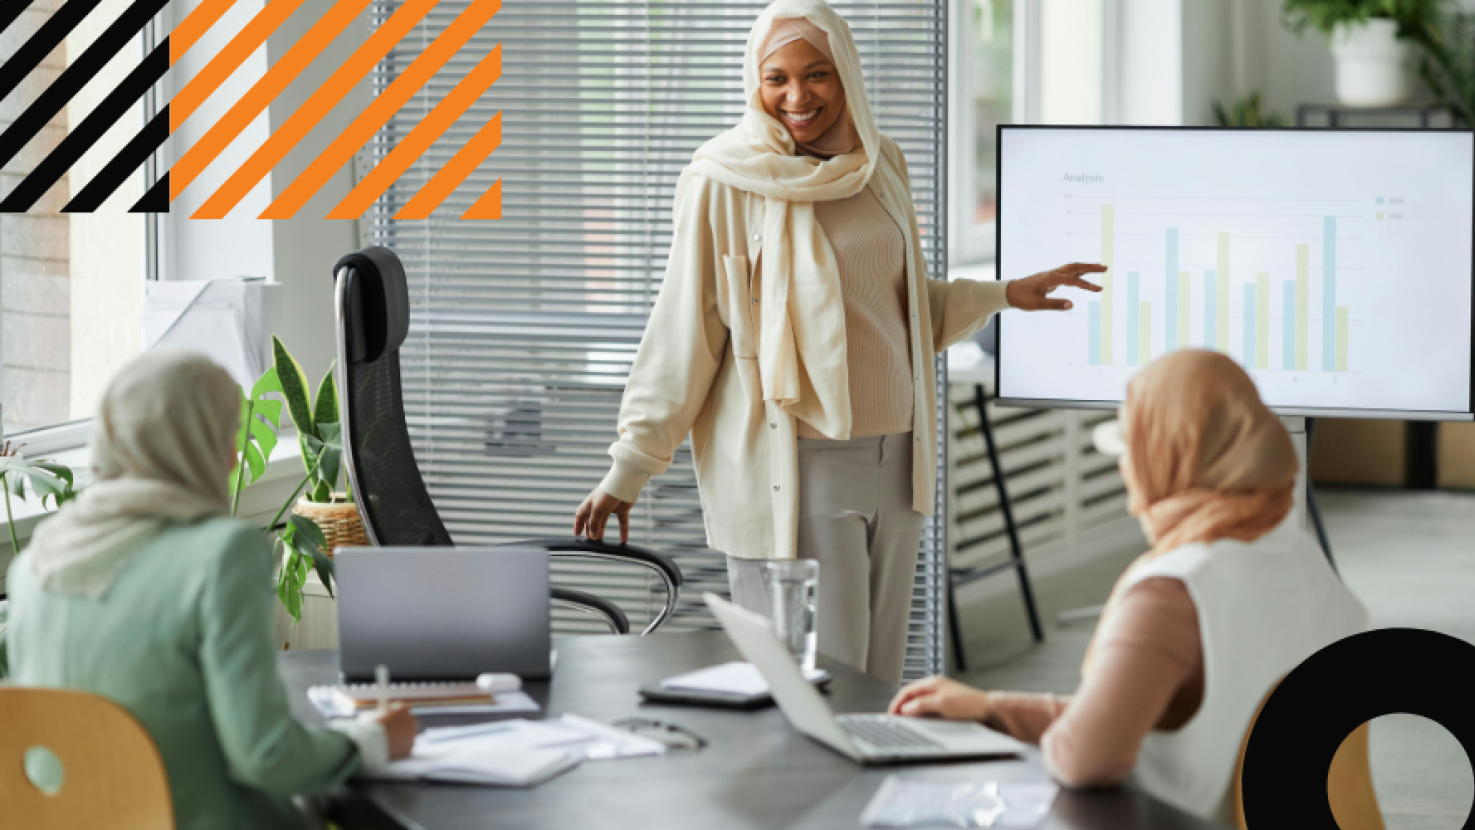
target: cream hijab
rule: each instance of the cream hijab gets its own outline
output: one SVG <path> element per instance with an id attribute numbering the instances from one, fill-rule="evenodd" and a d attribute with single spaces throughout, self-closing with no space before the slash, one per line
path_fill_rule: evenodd
<path id="1" fill-rule="evenodd" d="M 233 465 L 228 450 L 239 423 L 239 388 L 226 372 L 204 357 L 184 350 L 162 349 L 147 353 L 124 367 L 108 386 L 94 421 L 90 446 L 95 479 L 80 495 L 37 529 L 27 551 L 32 569 L 42 587 L 58 594 L 100 598 L 137 553 L 168 524 L 230 514 L 228 478 Z"/>
<path id="2" fill-rule="evenodd" d="M 814 213 L 812 202 L 843 199 L 857 194 L 869 183 L 881 154 L 880 135 L 869 107 L 859 56 L 847 23 L 822 0 L 778 0 L 764 10 L 750 32 L 745 53 L 743 73 L 747 109 L 739 125 L 707 142 L 695 153 L 690 172 L 763 197 L 762 314 L 758 361 L 764 397 L 833 439 L 849 439 L 852 422 L 845 348 L 845 326 L 837 263 Z M 762 52 L 775 25 L 798 17 L 822 31 L 846 94 L 846 111 L 857 142 L 851 151 L 828 158 L 800 154 L 787 128 L 764 111 L 759 90 Z"/>
<path id="3" fill-rule="evenodd" d="M 1251 378 L 1225 354 L 1202 350 L 1182 350 L 1158 359 L 1131 380 L 1120 415 L 1128 450 L 1120 465 L 1129 495 L 1128 512 L 1140 519 L 1153 547 L 1130 566 L 1114 588 L 1102 613 L 1103 622 L 1116 607 L 1120 586 L 1137 567 L 1183 545 L 1229 539 L 1251 542 L 1279 526 L 1292 508 L 1298 463 L 1292 441 L 1278 418 L 1265 407 Z M 1088 648 L 1083 672 L 1089 670 L 1092 648 Z"/>

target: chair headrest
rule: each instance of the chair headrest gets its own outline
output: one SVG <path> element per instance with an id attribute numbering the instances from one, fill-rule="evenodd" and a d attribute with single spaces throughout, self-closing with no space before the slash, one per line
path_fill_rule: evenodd
<path id="1" fill-rule="evenodd" d="M 352 344 L 352 359 L 373 362 L 386 353 L 396 351 L 408 335 L 410 315 L 407 281 L 402 263 L 392 250 L 380 246 L 371 246 L 341 257 L 334 265 L 335 276 L 346 267 L 353 268 L 358 275 L 354 287 L 359 310 L 351 317 L 361 324 L 361 331 Z"/>

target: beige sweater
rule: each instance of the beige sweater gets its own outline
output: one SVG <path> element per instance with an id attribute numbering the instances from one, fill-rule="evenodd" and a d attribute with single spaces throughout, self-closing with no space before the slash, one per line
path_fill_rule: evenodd
<path id="1" fill-rule="evenodd" d="M 618 439 L 609 450 L 614 463 L 599 488 L 622 501 L 634 502 L 649 477 L 664 472 L 689 432 L 709 547 L 747 560 L 796 557 L 798 460 L 796 420 L 774 402 L 764 400 L 757 364 L 762 306 L 761 274 L 753 268 L 764 248 L 764 197 L 694 174 L 688 168 L 677 188 L 672 245 L 665 278 L 631 370 L 618 417 Z M 895 223 L 904 229 L 908 335 L 913 379 L 913 508 L 928 515 L 934 511 L 937 445 L 935 354 L 980 329 L 992 314 L 1006 307 L 1006 283 L 928 279 L 904 158 L 894 142 L 881 138 L 881 156 L 869 184 Z M 828 345 L 831 360 L 843 359 L 847 346 L 842 330 Z M 798 299 L 791 307 L 802 326 L 807 307 Z"/>
<path id="2" fill-rule="evenodd" d="M 900 227 L 888 214 L 870 187 L 847 199 L 815 203 L 815 212 L 836 260 L 844 304 L 850 403 L 852 411 L 852 438 L 903 433 L 912 428 L 914 382 L 906 322 L 907 290 L 905 264 L 905 241 Z M 798 437 L 822 439 L 826 436 L 802 420 L 798 422 Z"/>

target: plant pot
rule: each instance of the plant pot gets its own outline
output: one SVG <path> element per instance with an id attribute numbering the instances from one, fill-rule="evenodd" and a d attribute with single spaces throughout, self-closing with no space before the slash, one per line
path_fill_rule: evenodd
<path id="1" fill-rule="evenodd" d="M 313 521 L 323 532 L 325 539 L 324 552 L 331 557 L 337 547 L 366 547 L 370 544 L 356 504 L 348 499 L 346 494 L 334 493 L 332 502 L 322 503 L 308 501 L 305 497 L 299 498 L 293 508 L 293 513 Z"/>
<path id="2" fill-rule="evenodd" d="M 1342 103 L 1353 106 L 1384 106 L 1399 103 L 1411 97 L 1412 85 L 1408 68 L 1411 58 L 1410 44 L 1397 38 L 1397 23 L 1391 19 L 1375 18 L 1359 24 L 1340 24 L 1333 32 L 1330 45 L 1335 64 L 1337 97 Z"/>

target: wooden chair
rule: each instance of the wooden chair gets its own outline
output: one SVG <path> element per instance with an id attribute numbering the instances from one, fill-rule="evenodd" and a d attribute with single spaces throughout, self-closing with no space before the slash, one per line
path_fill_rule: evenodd
<path id="1" fill-rule="evenodd" d="M 1386 830 L 1374 788 L 1370 768 L 1369 745 L 1369 723 L 1363 723 L 1346 738 L 1336 752 L 1328 772 L 1327 791 L 1330 808 L 1340 830 Z M 1248 830 L 1245 819 L 1241 789 L 1244 760 L 1250 733 L 1259 714 L 1259 708 L 1242 741 L 1232 781 L 1232 791 L 1235 825 L 1240 830 Z M 1260 706 L 1261 710 L 1270 697 L 1268 693 Z"/>
<path id="2" fill-rule="evenodd" d="M 174 830 L 171 796 L 162 760 L 149 734 L 125 709 L 104 697 L 80 692 L 56 689 L 0 687 L 0 804 L 4 804 L 5 825 L 36 830 L 87 828 L 94 830 Z"/>

